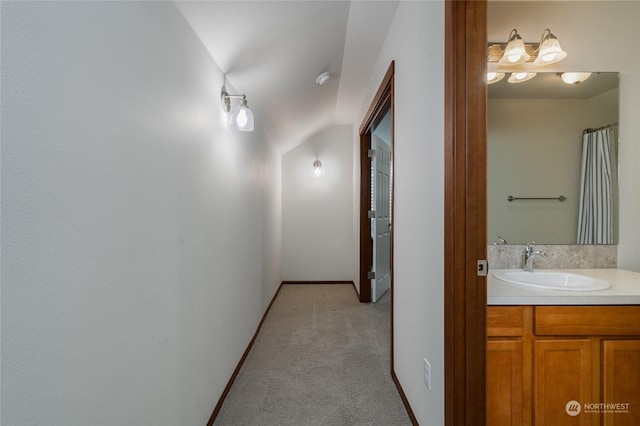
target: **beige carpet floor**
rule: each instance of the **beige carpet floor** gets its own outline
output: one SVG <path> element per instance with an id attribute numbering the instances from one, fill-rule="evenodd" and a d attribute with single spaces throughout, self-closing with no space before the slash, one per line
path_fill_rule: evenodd
<path id="1" fill-rule="evenodd" d="M 244 364 L 235 380 L 214 424 L 219 425 L 265 426 L 286 425 L 380 425 L 391 426 L 412 425 L 390 375 L 389 357 L 390 307 L 388 293 L 377 304 L 360 304 L 352 285 L 303 285 L 283 285 Z"/>

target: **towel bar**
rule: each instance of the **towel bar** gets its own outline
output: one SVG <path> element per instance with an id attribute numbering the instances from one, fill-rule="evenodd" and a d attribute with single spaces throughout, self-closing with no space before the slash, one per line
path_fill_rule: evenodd
<path id="1" fill-rule="evenodd" d="M 556 200 L 560 202 L 564 201 L 568 198 L 562 195 L 561 195 L 557 197 L 516 197 L 509 195 L 506 199 L 510 202 L 516 200 Z"/>

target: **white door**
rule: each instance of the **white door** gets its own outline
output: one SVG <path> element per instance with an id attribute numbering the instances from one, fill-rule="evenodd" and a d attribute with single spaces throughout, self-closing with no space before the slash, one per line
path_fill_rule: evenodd
<path id="1" fill-rule="evenodd" d="M 372 148 L 375 149 L 374 161 L 372 161 L 372 202 L 375 212 L 375 218 L 372 218 L 373 260 L 372 270 L 376 274 L 371 284 L 372 292 L 372 302 L 377 302 L 384 293 L 389 290 L 391 281 L 391 181 L 392 177 L 391 170 L 391 147 L 374 134 L 372 140 Z"/>

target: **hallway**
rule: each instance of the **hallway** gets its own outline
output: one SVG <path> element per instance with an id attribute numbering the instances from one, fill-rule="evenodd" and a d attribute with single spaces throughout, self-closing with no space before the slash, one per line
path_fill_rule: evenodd
<path id="1" fill-rule="evenodd" d="M 444 423 L 444 254 L 442 250 L 444 175 L 444 1 L 191 2 L 2 2 L 1 299 L 2 425 L 196 426 L 206 424 L 274 295 L 283 281 L 353 281 L 360 291 L 359 126 L 392 61 L 397 64 L 394 79 L 395 198 L 394 203 L 394 374 L 418 422 Z M 373 337 L 356 327 L 374 313 L 374 307 L 360 305 L 351 286 L 347 301 L 326 307 L 316 297 L 316 319 L 326 312 L 342 316 L 342 322 L 289 337 L 308 346 L 320 375 L 299 389 L 326 407 L 321 414 L 297 404 L 294 411 L 314 421 L 395 424 L 393 410 L 377 416 L 379 393 L 399 400 L 390 379 L 387 345 L 358 364 L 346 349 L 368 346 L 358 340 Z M 231 94 L 245 94 L 255 117 L 254 132 L 233 132 L 221 96 L 223 87 Z M 278 408 L 275 386 L 251 381 L 252 394 L 272 410 Z M 337 349 L 313 340 L 323 333 L 336 334 Z M 432 364 L 432 388 L 425 387 L 423 369 L 425 357 Z M 338 366 L 343 366 L 355 379 L 337 385 Z M 317 84 L 316 77 L 325 70 L 334 76 L 326 85 Z M 382 392 L 365 381 L 374 377 L 389 386 Z M 312 175 L 315 159 L 323 163 L 322 177 Z M 301 374 L 309 367 L 289 365 L 285 371 Z M 270 359 L 297 359 L 287 351 Z M 338 405 L 340 395 L 347 395 L 348 405 Z M 298 324 L 297 313 L 286 313 Z"/>
<path id="2" fill-rule="evenodd" d="M 410 425 L 411 423 L 389 373 L 389 332 L 390 298 L 388 293 L 376 304 L 360 304 L 352 285 L 282 285 L 251 351 L 237 377 L 214 424 L 225 425 Z"/>

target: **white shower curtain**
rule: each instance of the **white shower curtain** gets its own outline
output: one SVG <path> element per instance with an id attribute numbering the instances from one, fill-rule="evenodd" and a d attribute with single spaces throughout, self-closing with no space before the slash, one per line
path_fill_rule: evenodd
<path id="1" fill-rule="evenodd" d="M 577 244 L 613 244 L 613 219 L 611 147 L 610 138 L 611 130 L 609 128 L 583 134 L 583 141 L 582 164 Z"/>

